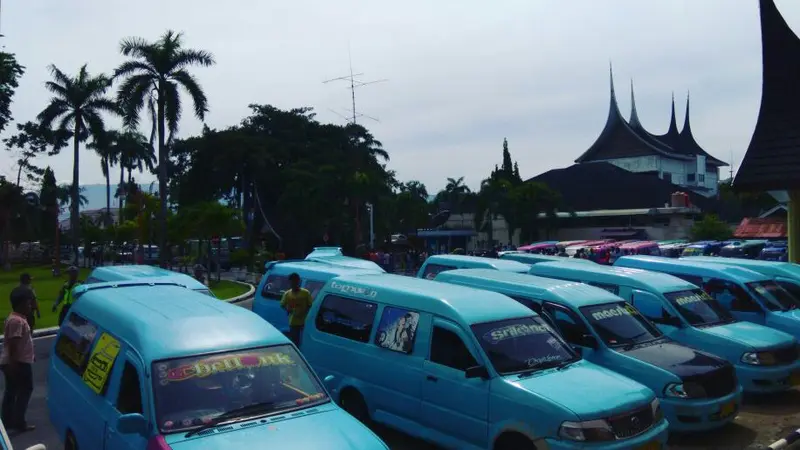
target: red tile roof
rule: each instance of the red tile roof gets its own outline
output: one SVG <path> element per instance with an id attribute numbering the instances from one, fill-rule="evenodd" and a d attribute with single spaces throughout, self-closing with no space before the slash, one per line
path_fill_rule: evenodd
<path id="1" fill-rule="evenodd" d="M 738 238 L 785 238 L 787 235 L 787 225 L 786 221 L 779 218 L 744 218 L 733 235 Z"/>

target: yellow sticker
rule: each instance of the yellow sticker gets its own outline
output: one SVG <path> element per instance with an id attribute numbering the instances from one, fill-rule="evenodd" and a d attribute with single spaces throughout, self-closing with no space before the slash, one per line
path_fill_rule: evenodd
<path id="1" fill-rule="evenodd" d="M 97 395 L 101 394 L 120 349 L 119 341 L 107 333 L 103 333 L 100 337 L 92 352 L 86 369 L 83 374 L 83 380 Z"/>

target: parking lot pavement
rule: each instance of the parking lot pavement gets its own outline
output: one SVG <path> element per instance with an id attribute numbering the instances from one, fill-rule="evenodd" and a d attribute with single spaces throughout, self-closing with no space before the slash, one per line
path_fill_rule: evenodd
<path id="1" fill-rule="evenodd" d="M 758 399 L 749 399 L 739 415 L 733 423 L 719 430 L 693 435 L 671 437 L 669 450 L 751 450 L 762 449 L 788 432 L 800 427 L 800 390 L 796 389 L 779 395 Z M 12 442 L 15 448 L 23 449 L 38 443 L 42 443 L 52 450 L 64 447 L 49 422 L 46 402 L 47 390 L 47 368 L 54 341 L 52 337 L 35 339 L 36 359 L 33 370 L 35 386 L 28 413 L 28 421 L 37 427 L 35 431 L 11 436 Z M 375 431 L 389 446 L 392 450 L 435 450 L 439 448 L 398 432 L 379 427 Z M 237 305 L 250 309 L 252 305 L 252 299 Z M 4 386 L 0 377 L 0 390 Z"/>

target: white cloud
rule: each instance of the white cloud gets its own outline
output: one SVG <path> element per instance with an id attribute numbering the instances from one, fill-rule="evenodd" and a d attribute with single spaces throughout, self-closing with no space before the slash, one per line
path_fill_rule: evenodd
<path id="1" fill-rule="evenodd" d="M 218 61 L 217 67 L 196 70 L 211 100 L 208 125 L 220 128 L 238 123 L 248 112 L 247 103 L 268 103 L 284 108 L 314 106 L 321 121 L 343 121 L 329 110 L 350 107 L 346 85 L 321 81 L 348 73 L 348 49 L 356 72 L 365 72 L 365 81 L 386 78 L 390 81 L 358 90 L 358 109 L 381 120 L 364 122 L 391 154 L 391 166 L 402 178 L 422 180 L 432 192 L 444 186 L 446 177 L 464 177 L 474 187 L 500 159 L 501 139 L 508 137 L 511 151 L 525 177 L 571 164 L 599 135 L 608 110 L 608 61 L 614 62 L 617 94 L 624 114 L 629 112 L 629 81 L 635 79 L 639 117 L 652 132 L 662 132 L 668 126 L 670 94 L 675 91 L 678 120 L 682 124 L 686 90 L 692 93 L 692 127 L 699 141 L 715 156 L 728 161 L 732 150 L 737 165 L 748 145 L 760 102 L 760 42 L 757 1 L 717 0 L 567 0 L 508 0 L 492 3 L 469 0 L 412 1 L 393 3 L 358 0 L 299 0 L 288 2 L 184 0 L 127 2 L 103 0 L 40 0 L 3 3 L 3 42 L 27 68 L 12 109 L 18 122 L 33 119 L 49 99 L 41 84 L 49 77 L 45 67 L 52 63 L 70 73 L 86 62 L 91 71 L 111 71 L 122 59 L 117 52 L 120 39 L 131 35 L 154 39 L 169 28 L 185 32 L 187 46 L 212 50 Z M 80 165 L 82 183 L 103 182 L 98 158 L 84 150 Z M 59 180 L 71 179 L 72 152 L 68 150 L 39 162 L 53 166 Z M 800 5 L 790 0 L 775 1 L 795 30 L 800 30 Z M 187 114 L 180 127 L 184 136 L 200 131 L 202 124 Z M 13 162 L 0 165 L 1 173 L 11 174 Z"/>

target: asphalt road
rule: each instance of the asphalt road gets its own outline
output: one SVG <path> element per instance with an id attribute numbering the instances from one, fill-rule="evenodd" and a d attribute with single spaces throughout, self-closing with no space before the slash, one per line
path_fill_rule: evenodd
<path id="1" fill-rule="evenodd" d="M 23 450 L 30 446 L 40 443 L 45 444 L 48 449 L 52 450 L 64 448 L 50 422 L 47 407 L 47 370 L 54 341 L 53 336 L 35 339 L 35 346 L 36 360 L 33 367 L 34 377 L 34 390 L 29 407 L 27 418 L 29 423 L 37 427 L 34 431 L 10 436 L 14 449 Z M 383 429 L 375 430 L 393 450 L 434 450 L 438 448 L 391 430 Z M 237 305 L 250 309 L 252 304 L 252 299 L 240 303 Z M 4 388 L 4 381 L 0 375 L 0 389 Z"/>

